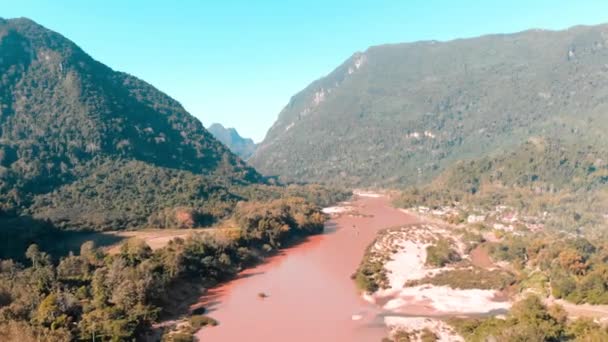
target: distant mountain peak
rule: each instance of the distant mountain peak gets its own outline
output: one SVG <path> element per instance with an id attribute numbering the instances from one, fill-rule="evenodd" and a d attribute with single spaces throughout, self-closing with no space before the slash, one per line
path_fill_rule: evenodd
<path id="1" fill-rule="evenodd" d="M 120 205 L 128 207 L 144 197 L 146 203 L 191 205 L 189 198 L 200 199 L 220 195 L 213 192 L 231 185 L 261 182 L 261 176 L 212 136 L 197 119 L 188 113 L 178 102 L 142 80 L 122 72 L 115 71 L 92 58 L 70 40 L 26 18 L 0 20 L 0 140 L 0 206 L 28 210 L 36 205 L 36 214 L 73 226 L 99 228 L 101 221 L 112 220 L 111 211 L 123 216 Z M 115 227 L 131 227 L 143 223 L 150 212 L 164 209 L 151 206 L 131 208 L 132 218 L 111 221 Z M 149 193 L 169 178 L 184 183 L 178 186 L 190 196 L 167 192 Z M 139 186 L 130 181 L 118 188 L 104 182 L 108 175 L 127 177 L 139 173 L 143 181 Z M 93 189 L 77 199 L 78 209 L 69 202 L 76 187 Z M 91 208 L 99 208 L 98 216 L 91 215 Z"/>
<path id="2" fill-rule="evenodd" d="M 238 155 L 243 159 L 246 160 L 254 153 L 256 149 L 256 145 L 253 140 L 249 138 L 242 138 L 235 128 L 225 128 L 222 124 L 218 123 L 214 123 L 208 127 L 208 131 L 217 139 L 225 145 L 234 153 Z"/>

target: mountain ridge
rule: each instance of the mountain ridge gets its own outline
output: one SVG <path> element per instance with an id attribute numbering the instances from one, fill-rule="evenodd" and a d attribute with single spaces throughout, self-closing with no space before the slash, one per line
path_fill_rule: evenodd
<path id="1" fill-rule="evenodd" d="M 559 136 L 565 139 L 577 139 L 579 135 L 590 142 L 607 143 L 601 132 L 605 129 L 607 88 L 605 58 L 608 54 L 608 24 L 594 26 L 577 26 L 564 31 L 528 30 L 513 34 L 492 35 L 441 42 L 432 41 L 374 46 L 352 56 L 326 76 L 315 81 L 291 98 L 249 162 L 265 175 L 281 175 L 283 179 L 344 184 L 358 186 L 388 186 L 429 181 L 452 162 L 461 159 L 472 158 L 516 146 L 535 135 Z"/>
<path id="2" fill-rule="evenodd" d="M 155 168 L 164 168 L 177 171 L 176 182 L 197 182 L 211 194 L 222 188 L 221 192 L 229 192 L 228 187 L 265 182 L 261 176 L 212 136 L 196 118 L 190 114 L 175 100 L 139 78 L 112 69 L 94 59 L 67 38 L 28 19 L 5 19 L 0 24 L 0 147 L 0 205 L 4 210 L 27 213 L 31 204 L 38 203 L 36 214 L 54 212 L 69 212 L 70 184 L 94 175 L 100 165 L 107 174 L 121 173 L 126 164 L 133 169 L 126 171 L 146 175 L 157 172 Z M 110 200 L 123 190 L 108 185 L 98 188 L 105 180 L 91 178 L 87 199 L 98 197 Z M 162 194 L 164 199 L 159 205 L 137 213 L 144 216 L 165 206 L 186 205 L 197 202 L 184 195 L 178 202 L 172 194 Z M 119 228 L 146 221 L 145 216 L 133 220 L 116 220 L 109 224 Z M 87 219 L 85 211 L 74 217 L 61 215 L 61 225 L 71 221 L 80 222 Z M 116 203 L 110 206 L 129 214 L 134 203 Z M 148 192 L 143 185 L 135 191 L 144 198 Z M 184 183 L 180 186 L 195 194 L 198 190 Z M 49 214 L 36 218 L 47 219 L 57 216 Z M 110 192 L 98 195 L 97 190 Z M 45 211 L 38 206 L 45 202 Z"/>
<path id="3" fill-rule="evenodd" d="M 235 128 L 227 128 L 219 123 L 212 123 L 207 129 L 213 136 L 225 145 L 232 151 L 246 161 L 255 151 L 256 145 L 251 138 L 242 138 Z"/>

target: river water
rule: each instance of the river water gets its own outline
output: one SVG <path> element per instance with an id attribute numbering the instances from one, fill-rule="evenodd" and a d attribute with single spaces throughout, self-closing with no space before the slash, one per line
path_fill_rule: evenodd
<path id="1" fill-rule="evenodd" d="M 356 269 L 366 248 L 374 239 L 379 229 L 416 222 L 415 218 L 393 208 L 386 197 L 357 197 L 349 205 L 354 207 L 358 215 L 343 215 L 328 221 L 324 234 L 316 236 L 269 259 L 266 263 L 244 271 L 234 280 L 209 291 L 200 299 L 209 310 L 209 315 L 219 321 L 219 326 L 202 329 L 196 336 L 202 341 L 379 341 L 388 334 L 375 306 L 362 300 L 350 276 Z M 258 293 L 264 293 L 269 297 L 261 298 Z"/>

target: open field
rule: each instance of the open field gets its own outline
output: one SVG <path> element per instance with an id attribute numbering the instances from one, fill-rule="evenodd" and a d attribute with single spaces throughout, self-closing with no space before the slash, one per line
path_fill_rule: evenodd
<path id="1" fill-rule="evenodd" d="M 119 231 L 97 232 L 66 232 L 66 237 L 62 239 L 60 248 L 61 250 L 77 252 L 82 244 L 87 241 L 93 241 L 95 245 L 101 247 L 110 254 L 118 253 L 123 242 L 129 239 L 140 239 L 147 243 L 153 250 L 159 249 L 167 245 L 173 238 L 180 238 L 184 239 L 193 234 L 229 234 L 238 232 L 238 228 L 227 226 L 220 227 L 185 229 L 176 229 L 172 228 L 168 229 L 152 228 L 134 231 Z"/>
<path id="2" fill-rule="evenodd" d="M 121 241 L 129 239 L 139 239 L 145 242 L 154 250 L 159 249 L 167 245 L 172 240 L 176 238 L 180 238 L 184 239 L 194 234 L 211 234 L 216 235 L 222 233 L 237 232 L 239 228 L 198 228 L 194 229 L 149 229 L 134 231 L 126 231 L 110 232 L 109 234 L 117 237 Z M 106 250 L 111 254 L 119 252 L 121 243 L 109 245 Z"/>

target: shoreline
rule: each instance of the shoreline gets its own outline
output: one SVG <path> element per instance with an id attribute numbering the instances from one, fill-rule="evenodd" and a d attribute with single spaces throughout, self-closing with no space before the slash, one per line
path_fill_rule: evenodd
<path id="1" fill-rule="evenodd" d="M 379 341 L 389 333 L 379 309 L 362 298 L 351 277 L 362 257 L 366 246 L 374 240 L 378 231 L 385 228 L 417 222 L 415 218 L 399 211 L 391 206 L 388 198 L 384 195 L 366 192 L 361 196 L 356 195 L 346 204 L 356 209 L 332 215 L 323 234 L 312 236 L 308 240 L 285 251 L 265 264 L 243 271 L 241 277 L 218 287 L 210 297 L 209 316 L 219 321 L 219 326 L 203 329 L 195 335 L 204 341 L 251 340 L 278 341 L 315 341 Z M 315 327 L 294 335 L 293 331 L 301 331 L 302 326 Z M 267 294 L 266 298 L 258 298 L 260 292 Z"/>
<path id="2" fill-rule="evenodd" d="M 415 215 L 420 223 L 383 230 L 369 249 L 363 263 L 375 264 L 374 270 L 380 265 L 381 274 L 373 277 L 380 282 L 380 288 L 372 292 L 363 291 L 362 298 L 375 305 L 383 312 L 385 325 L 390 328 L 390 335 L 394 336 L 400 332 L 412 333 L 419 338 L 423 330 L 428 330 L 436 334 L 440 341 L 462 340 L 449 325 L 445 324 L 444 319 L 452 317 L 483 317 L 499 315 L 507 312 L 513 302 L 504 299 L 499 290 L 471 288 L 461 289 L 445 285 L 435 285 L 424 283 L 417 285 L 407 285 L 413 282 L 435 277 L 440 274 L 456 270 L 466 270 L 476 265 L 471 261 L 473 257 L 461 240 L 455 227 L 436 219 L 427 220 L 425 216 Z M 454 251 L 465 266 L 452 266 L 452 262 L 442 266 L 430 266 L 427 262 L 427 251 L 430 246 L 434 246 L 440 241 L 449 241 Z M 475 257 L 481 259 L 481 264 L 488 264 L 485 255 Z M 403 213 L 413 214 L 403 209 L 397 209 Z"/>

